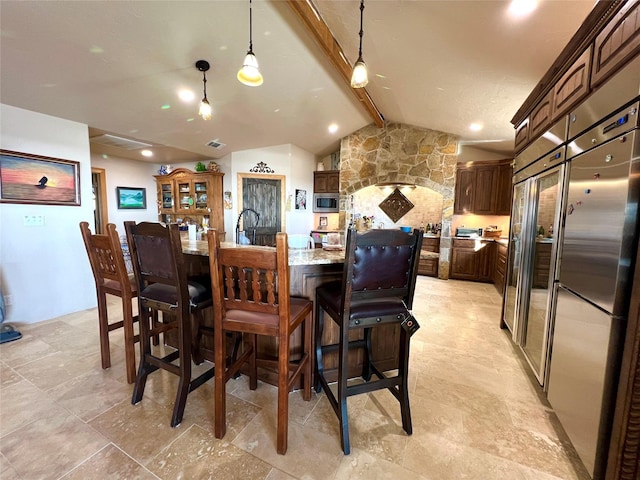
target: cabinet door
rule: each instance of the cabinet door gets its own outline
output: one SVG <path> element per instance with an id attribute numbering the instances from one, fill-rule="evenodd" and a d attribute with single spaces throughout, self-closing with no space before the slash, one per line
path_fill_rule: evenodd
<path id="1" fill-rule="evenodd" d="M 461 248 L 452 248 L 452 256 L 450 277 L 456 279 L 477 280 L 479 268 L 478 261 L 478 255 L 473 249 Z"/>
<path id="2" fill-rule="evenodd" d="M 339 181 L 339 172 L 331 172 L 327 174 L 327 189 L 328 193 L 339 193 L 340 186 Z"/>
<path id="3" fill-rule="evenodd" d="M 475 190 L 473 204 L 473 213 L 481 215 L 490 215 L 494 213 L 495 195 L 497 191 L 498 171 L 496 166 L 489 166 L 485 167 L 476 167 L 475 184 L 472 188 Z"/>
<path id="4" fill-rule="evenodd" d="M 496 267 L 496 245 L 493 241 L 485 244 L 477 253 L 478 257 L 478 279 L 482 281 L 493 282 L 494 274 Z"/>
<path id="5" fill-rule="evenodd" d="M 474 186 L 476 178 L 476 172 L 472 169 L 462 169 L 457 171 L 456 178 L 455 196 L 454 205 L 454 214 L 459 214 L 470 213 L 473 211 L 474 201 Z"/>
<path id="6" fill-rule="evenodd" d="M 158 180 L 157 183 L 158 196 L 158 200 L 160 203 L 160 207 L 161 213 L 166 213 L 174 213 L 175 199 L 173 182 L 169 180 L 162 181 Z"/>
<path id="7" fill-rule="evenodd" d="M 587 49 L 559 80 L 554 87 L 553 109 L 552 114 L 554 120 L 558 118 L 580 102 L 589 92 L 589 82 L 591 55 L 591 48 Z"/>
<path id="8" fill-rule="evenodd" d="M 328 183 L 328 178 L 320 172 L 314 172 L 314 193 L 327 193 Z"/>
<path id="9" fill-rule="evenodd" d="M 591 87 L 597 86 L 605 81 L 628 61 L 633 58 L 635 53 L 640 49 L 640 0 L 629 0 L 609 22 L 598 35 L 595 40 L 591 78 Z"/>
<path id="10" fill-rule="evenodd" d="M 495 215 L 510 215 L 513 184 L 512 178 L 513 174 L 513 170 L 511 164 L 505 164 L 498 167 L 497 181 L 497 185 L 495 199 Z"/>
<path id="11" fill-rule="evenodd" d="M 538 136 L 547 130 L 551 123 L 553 92 L 551 90 L 545 97 L 532 111 L 530 115 L 529 132 L 529 144 L 538 137 Z"/>

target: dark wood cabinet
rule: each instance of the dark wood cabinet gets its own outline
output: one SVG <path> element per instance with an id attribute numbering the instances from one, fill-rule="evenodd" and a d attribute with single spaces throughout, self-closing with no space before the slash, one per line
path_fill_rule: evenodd
<path id="1" fill-rule="evenodd" d="M 507 246 L 498 242 L 496 252 L 496 259 L 494 277 L 494 284 L 499 294 L 504 295 L 505 280 L 507 259 Z"/>
<path id="2" fill-rule="evenodd" d="M 628 0 L 596 37 L 594 44 L 593 60 L 591 74 L 591 86 L 596 87 L 605 81 L 620 68 L 640 52 L 640 0 Z"/>
<path id="3" fill-rule="evenodd" d="M 314 193 L 339 193 L 340 184 L 339 183 L 339 174 L 340 172 L 336 170 L 330 171 L 314 171 Z"/>
<path id="4" fill-rule="evenodd" d="M 433 258 L 424 259 L 420 259 L 418 270 L 418 274 L 436 277 L 438 276 L 438 270 L 439 258 L 434 256 Z M 422 252 L 434 252 L 439 253 L 440 245 L 440 238 L 424 237 L 422 245 Z"/>
<path id="5" fill-rule="evenodd" d="M 496 243 L 493 241 L 480 241 L 480 246 L 475 239 L 464 239 L 454 238 L 452 241 L 452 253 L 450 269 L 450 278 L 456 279 L 476 281 L 492 283 L 494 280 L 496 264 Z"/>
<path id="6" fill-rule="evenodd" d="M 551 123 L 553 94 L 551 90 L 546 96 L 532 111 L 529 117 L 529 138 L 535 138 L 547 130 Z"/>
<path id="7" fill-rule="evenodd" d="M 472 213 L 474 204 L 475 183 L 476 177 L 475 170 L 470 168 L 468 169 L 458 169 L 456 176 L 456 181 L 454 205 L 454 214 Z"/>
<path id="8" fill-rule="evenodd" d="M 462 214 L 471 213 L 481 215 L 509 215 L 511 206 L 512 172 L 511 159 L 499 162 L 487 162 L 472 166 L 459 168 L 456 175 L 456 182 L 454 202 L 454 214 Z"/>
<path id="9" fill-rule="evenodd" d="M 553 101 L 552 120 L 555 120 L 575 106 L 589 93 L 589 80 L 591 60 L 591 50 L 589 47 L 556 83 L 552 92 L 553 96 Z M 540 131 L 539 134 L 544 132 Z"/>

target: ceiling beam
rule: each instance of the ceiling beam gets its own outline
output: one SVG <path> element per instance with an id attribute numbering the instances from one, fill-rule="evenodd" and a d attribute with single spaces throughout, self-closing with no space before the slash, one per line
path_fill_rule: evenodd
<path id="1" fill-rule="evenodd" d="M 352 67 L 348 62 L 339 44 L 332 34 L 329 28 L 322 18 L 317 10 L 310 0 L 287 0 L 287 2 L 292 9 L 298 16 L 304 26 L 320 45 L 329 60 L 336 69 L 356 97 L 371 117 L 376 125 L 381 128 L 384 124 L 384 118 L 369 95 L 365 88 L 361 88 L 355 89 L 350 86 Z"/>

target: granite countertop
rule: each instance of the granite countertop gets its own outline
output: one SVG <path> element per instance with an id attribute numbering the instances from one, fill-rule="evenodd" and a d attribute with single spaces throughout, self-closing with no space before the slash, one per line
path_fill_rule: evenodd
<path id="1" fill-rule="evenodd" d="M 344 249 L 340 250 L 325 250 L 320 247 L 315 249 L 289 249 L 289 266 L 306 265 L 313 265 L 339 263 L 343 263 L 345 254 Z M 190 241 L 184 238 L 182 241 L 182 250 L 184 254 L 208 256 L 208 242 L 202 240 Z M 230 242 L 222 242 L 221 246 L 225 248 L 262 248 L 268 251 L 272 251 L 275 247 L 259 247 L 248 245 L 241 245 Z M 425 259 L 439 258 L 439 252 L 428 252 L 422 251 L 420 258 Z"/>

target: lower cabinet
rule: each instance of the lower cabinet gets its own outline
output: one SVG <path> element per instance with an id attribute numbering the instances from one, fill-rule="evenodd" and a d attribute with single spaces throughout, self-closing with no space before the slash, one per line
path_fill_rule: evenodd
<path id="1" fill-rule="evenodd" d="M 436 277 L 438 276 L 438 271 L 439 259 L 435 256 L 434 258 L 422 259 L 420 260 L 418 268 L 418 274 Z M 428 237 L 424 237 L 421 250 L 424 252 L 439 252 L 440 244 L 440 238 Z"/>
<path id="2" fill-rule="evenodd" d="M 449 278 L 465 280 L 478 281 L 492 283 L 494 279 L 496 256 L 496 243 L 492 241 L 477 241 L 473 239 L 462 239 L 454 238 L 452 241 L 452 253 Z"/>
<path id="3" fill-rule="evenodd" d="M 494 281 L 494 285 L 499 293 L 502 295 L 504 294 L 505 281 L 507 258 L 507 246 L 501 243 L 497 243 L 497 248 L 496 261 L 495 268 Z"/>

